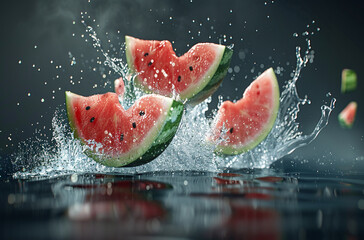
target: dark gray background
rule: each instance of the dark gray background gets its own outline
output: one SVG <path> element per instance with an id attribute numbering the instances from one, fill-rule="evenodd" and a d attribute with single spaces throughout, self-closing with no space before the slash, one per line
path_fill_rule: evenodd
<path id="1" fill-rule="evenodd" d="M 17 150 L 18 143 L 33 136 L 44 137 L 51 137 L 51 119 L 57 107 L 64 107 L 64 91 L 68 90 L 85 95 L 107 92 L 112 90 L 111 84 L 93 89 L 94 84 L 101 85 L 118 77 L 116 73 L 96 61 L 104 61 L 103 56 L 93 48 L 89 38 L 80 36 L 86 33 L 81 21 L 82 11 L 86 22 L 95 28 L 105 49 L 111 49 L 113 57 L 123 56 L 120 50 L 125 34 L 146 39 L 167 39 L 174 42 L 178 54 L 183 54 L 192 45 L 199 42 L 218 42 L 226 37 L 227 41 L 222 43 L 227 45 L 234 44 L 234 54 L 231 65 L 241 67 L 238 73 L 229 73 L 223 83 L 213 97 L 211 108 L 216 108 L 218 94 L 234 100 L 240 98 L 245 88 L 258 73 L 269 67 L 284 67 L 283 76 L 278 76 L 281 87 L 289 78 L 295 64 L 295 46 L 306 47 L 304 37 L 293 37 L 293 33 L 316 32 L 310 37 L 315 55 L 314 62 L 304 69 L 298 84 L 298 91 L 303 98 L 306 94 L 313 104 L 303 106 L 299 116 L 302 131 L 308 133 L 312 131 L 321 114 L 320 106 L 331 99 L 325 96 L 329 91 L 337 100 L 336 107 L 332 114 L 329 124 L 312 144 L 293 153 L 292 158 L 309 159 L 308 163 L 301 164 L 314 166 L 329 165 L 334 162 L 344 169 L 352 168 L 362 164 L 364 154 L 363 137 L 364 120 L 363 101 L 363 33 L 364 19 L 362 14 L 364 9 L 360 1 L 316 1 L 312 0 L 282 1 L 197 1 L 112 1 L 54 1 L 29 0 L 25 1 L 6 1 L 0 9 L 1 37 L 0 99 L 2 112 L 0 120 L 0 153 L 3 169 L 8 169 L 10 155 Z M 357 101 L 359 106 L 356 122 L 352 130 L 343 130 L 338 126 L 337 115 L 351 100 Z M 357 71 L 359 80 L 357 90 L 349 94 L 340 95 L 340 78 L 342 68 L 351 68 Z M 70 52 L 76 58 L 76 64 L 71 66 Z M 244 51 L 245 55 L 243 59 L 239 58 L 239 51 Z"/>

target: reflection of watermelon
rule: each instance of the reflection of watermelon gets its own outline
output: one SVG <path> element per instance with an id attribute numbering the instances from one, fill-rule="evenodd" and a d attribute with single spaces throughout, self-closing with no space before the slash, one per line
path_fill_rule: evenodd
<path id="1" fill-rule="evenodd" d="M 212 125 L 212 136 L 210 139 L 217 145 L 216 152 L 219 153 L 230 155 L 238 154 L 249 150 L 257 145 L 267 136 L 274 124 L 279 108 L 279 88 L 276 77 L 272 68 L 267 70 L 254 81 L 251 84 L 245 91 L 242 99 L 233 104 L 231 101 L 226 101 L 222 104 Z"/>
<path id="2" fill-rule="evenodd" d="M 338 117 L 340 125 L 344 128 L 351 128 L 354 122 L 357 108 L 357 103 L 353 101 L 346 106 L 344 110 L 340 113 Z"/>
<path id="3" fill-rule="evenodd" d="M 74 131 L 76 137 L 80 138 L 89 148 L 86 150 L 86 154 L 95 160 L 107 166 L 121 167 L 124 166 L 137 166 L 148 162 L 152 160 L 165 150 L 172 139 L 176 132 L 183 113 L 183 104 L 166 97 L 154 95 L 145 96 L 138 100 L 132 107 L 127 110 L 123 109 L 119 102 L 117 94 L 113 93 L 108 93 L 101 95 L 95 95 L 88 97 L 79 96 L 70 92 L 66 92 L 66 101 L 68 116 L 71 127 Z"/>
<path id="4" fill-rule="evenodd" d="M 128 65 L 132 71 L 137 73 L 135 80 L 136 85 L 137 85 L 147 92 L 152 92 L 171 97 L 175 92 L 182 101 L 188 99 L 193 103 L 199 103 L 215 92 L 225 75 L 229 66 L 232 54 L 232 50 L 224 46 L 210 43 L 201 43 L 194 46 L 186 53 L 182 57 L 177 57 L 169 41 L 156 41 L 142 40 L 126 36 L 126 54 Z"/>

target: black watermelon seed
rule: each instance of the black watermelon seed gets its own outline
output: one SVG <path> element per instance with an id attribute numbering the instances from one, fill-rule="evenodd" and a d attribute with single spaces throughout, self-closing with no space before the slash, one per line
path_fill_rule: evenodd
<path id="1" fill-rule="evenodd" d="M 176 81 L 180 82 L 181 80 L 181 76 L 178 76 L 178 80 Z"/>
<path id="2" fill-rule="evenodd" d="M 123 141 L 124 135 L 125 134 L 121 134 L 120 137 L 120 141 Z"/>
<path id="3" fill-rule="evenodd" d="M 150 54 L 146 53 L 145 52 L 144 57 L 146 57 Z"/>
<path id="4" fill-rule="evenodd" d="M 229 132 L 230 130 L 230 133 L 233 133 L 233 128 L 230 128 Z"/>
<path id="5" fill-rule="evenodd" d="M 145 112 L 144 111 L 140 111 L 139 114 L 141 116 L 145 115 Z"/>
<path id="6" fill-rule="evenodd" d="M 152 62 L 150 62 L 149 61 L 148 66 L 151 66 L 152 64 Z"/>
<path id="7" fill-rule="evenodd" d="M 91 124 L 95 119 L 95 117 L 92 117 L 90 120 Z"/>
<path id="8" fill-rule="evenodd" d="M 133 128 L 136 128 L 136 123 L 134 121 L 132 124 Z"/>
<path id="9" fill-rule="evenodd" d="M 88 106 L 87 105 L 86 110 L 90 110 L 90 106 Z"/>
<path id="10" fill-rule="evenodd" d="M 191 65 L 189 68 L 190 71 L 193 71 L 193 67 Z"/>

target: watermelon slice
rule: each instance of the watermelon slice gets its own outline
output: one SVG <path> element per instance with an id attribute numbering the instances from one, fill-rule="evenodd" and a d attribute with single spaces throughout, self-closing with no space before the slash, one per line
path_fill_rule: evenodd
<path id="1" fill-rule="evenodd" d="M 260 143 L 268 134 L 273 126 L 276 119 L 279 108 L 279 96 L 280 98 L 279 88 L 276 77 L 272 68 L 267 70 L 254 81 L 250 85 L 245 91 L 242 99 L 234 103 L 227 101 L 223 102 L 212 125 L 212 133 L 208 140 L 216 144 L 215 152 L 219 154 L 234 155 L 250 150 Z"/>
<path id="2" fill-rule="evenodd" d="M 357 85 L 357 77 L 356 72 L 350 69 L 345 69 L 342 71 L 341 88 L 341 92 L 344 93 L 355 90 Z"/>
<path id="3" fill-rule="evenodd" d="M 229 48 L 224 46 L 211 43 L 200 43 L 194 46 L 186 53 L 182 57 L 177 57 L 169 41 L 142 40 L 128 36 L 126 36 L 126 54 L 128 65 L 132 73 L 137 73 L 135 80 L 136 85 L 146 92 L 151 92 L 170 97 L 177 95 L 181 101 L 189 100 L 189 103 L 196 104 L 202 101 L 215 92 L 225 76 L 227 72 L 233 51 Z"/>
<path id="4" fill-rule="evenodd" d="M 134 105 L 125 111 L 120 104 L 116 93 L 108 93 L 101 95 L 95 95 L 88 97 L 84 97 L 70 92 L 66 92 L 66 103 L 69 121 L 70 125 L 73 130 L 76 137 L 80 139 L 88 147 L 85 153 L 96 161 L 104 165 L 113 167 L 136 166 L 149 162 L 161 154 L 171 141 L 177 131 L 184 109 L 183 104 L 166 97 L 155 95 L 151 95 L 145 96 L 136 101 Z"/>
<path id="5" fill-rule="evenodd" d="M 354 122 L 356 114 L 357 108 L 357 103 L 353 101 L 346 106 L 338 116 L 338 118 L 340 125 L 344 128 L 351 128 Z"/>

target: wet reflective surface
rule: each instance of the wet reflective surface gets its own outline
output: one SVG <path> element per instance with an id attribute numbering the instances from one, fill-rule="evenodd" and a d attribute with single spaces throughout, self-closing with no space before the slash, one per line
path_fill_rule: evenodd
<path id="1" fill-rule="evenodd" d="M 273 169 L 255 170 L 243 169 L 218 173 L 204 172 L 161 172 L 132 175 L 101 175 L 95 174 L 69 175 L 52 179 L 17 180 L 10 178 L 1 180 L 0 187 L 1 213 L 1 239 L 44 239 L 53 238 L 60 239 L 89 238 L 178 239 L 362 239 L 364 230 L 364 174 L 322 174 L 291 172 L 285 172 Z"/>

